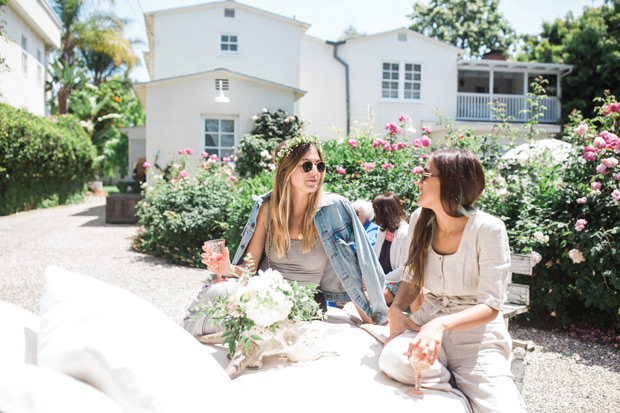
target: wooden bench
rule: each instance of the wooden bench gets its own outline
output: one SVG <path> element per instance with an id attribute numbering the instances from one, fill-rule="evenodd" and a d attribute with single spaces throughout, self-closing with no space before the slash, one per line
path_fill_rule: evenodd
<path id="1" fill-rule="evenodd" d="M 520 284 L 512 283 L 512 279 L 507 288 L 507 300 L 502 309 L 505 325 L 508 329 L 509 320 L 516 315 L 524 313 L 528 311 L 529 301 L 529 286 Z M 525 372 L 525 357 L 527 353 L 534 350 L 533 342 L 513 339 L 513 359 L 511 365 L 511 371 L 515 377 L 514 381 L 520 393 L 522 391 Z M 532 276 L 531 256 L 511 253 L 511 273 Z"/>

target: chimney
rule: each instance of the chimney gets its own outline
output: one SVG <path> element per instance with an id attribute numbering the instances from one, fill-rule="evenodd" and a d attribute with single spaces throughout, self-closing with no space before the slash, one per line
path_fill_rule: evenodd
<path id="1" fill-rule="evenodd" d="M 502 49 L 492 49 L 491 51 L 483 55 L 482 59 L 485 60 L 500 60 L 505 61 L 507 58 Z"/>

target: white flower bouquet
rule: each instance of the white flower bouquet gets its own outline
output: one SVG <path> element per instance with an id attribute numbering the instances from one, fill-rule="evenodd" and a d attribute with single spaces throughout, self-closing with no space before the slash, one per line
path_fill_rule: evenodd
<path id="1" fill-rule="evenodd" d="M 215 301 L 200 304 L 194 317 L 206 316 L 220 324 L 225 331 L 220 336 L 228 347 L 232 361 L 231 365 L 243 354 L 245 358 L 244 365 L 236 369 L 234 376 L 240 373 L 247 364 L 255 359 L 260 345 L 255 344 L 259 342 L 263 343 L 263 351 L 265 347 L 282 349 L 293 342 L 287 338 L 291 331 L 299 331 L 297 323 L 325 318 L 319 305 L 314 298 L 317 286 L 310 284 L 301 287 L 297 282 L 287 282 L 279 272 L 271 269 L 260 271 L 257 276 L 250 276 L 249 264 L 234 289 L 226 297 L 218 297 Z M 269 341 L 277 342 L 277 346 L 264 346 Z M 206 343 L 215 343 L 215 341 L 200 340 Z M 251 350 L 253 343 L 257 349 Z"/>

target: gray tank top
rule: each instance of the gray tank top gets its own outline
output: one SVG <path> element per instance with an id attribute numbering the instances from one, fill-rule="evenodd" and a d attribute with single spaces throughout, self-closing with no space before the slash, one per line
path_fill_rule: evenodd
<path id="1" fill-rule="evenodd" d="M 269 252 L 261 262 L 259 269 L 264 270 L 271 268 L 281 273 L 284 279 L 291 281 L 297 281 L 299 285 L 305 285 L 309 283 L 316 284 L 320 284 L 328 259 L 327 255 L 322 244 L 318 237 L 312 250 L 305 254 L 302 251 L 302 240 L 291 240 L 291 245 L 287 256 L 285 255 L 282 259 L 278 258 L 273 247 L 271 247 Z M 269 237 L 266 237 L 265 248 L 265 252 L 269 247 Z"/>
<path id="2" fill-rule="evenodd" d="M 271 268 L 281 273 L 284 279 L 291 281 L 297 281 L 299 285 L 314 284 L 320 284 L 323 275 L 328 262 L 328 258 L 321 241 L 318 237 L 315 240 L 315 244 L 311 251 L 305 254 L 302 251 L 303 240 L 292 240 L 288 254 L 281 259 L 276 256 L 273 246 L 270 247 L 270 238 L 268 228 L 264 247 L 265 255 L 260 264 L 258 269 L 264 271 Z M 267 207 L 270 208 L 271 199 Z"/>

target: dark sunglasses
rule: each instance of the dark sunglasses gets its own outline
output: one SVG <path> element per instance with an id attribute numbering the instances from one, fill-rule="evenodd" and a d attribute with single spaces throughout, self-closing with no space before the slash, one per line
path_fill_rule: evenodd
<path id="1" fill-rule="evenodd" d="M 420 177 L 420 182 L 424 182 L 427 178 L 428 179 L 435 177 L 439 177 L 439 175 L 438 174 L 434 174 L 427 172 L 423 172 L 421 178 Z"/>
<path id="2" fill-rule="evenodd" d="M 326 167 L 325 163 L 323 161 L 319 161 L 315 163 L 314 163 L 310 161 L 306 161 L 301 164 L 302 170 L 306 173 L 308 173 L 312 171 L 314 165 L 316 165 L 317 170 L 319 173 L 323 173 L 325 171 Z"/>

